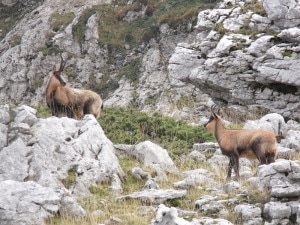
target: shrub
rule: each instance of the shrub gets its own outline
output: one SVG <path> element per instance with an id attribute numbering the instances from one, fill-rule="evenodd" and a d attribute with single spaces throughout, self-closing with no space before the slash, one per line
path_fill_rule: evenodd
<path id="1" fill-rule="evenodd" d="M 153 116 L 149 116 L 145 113 L 140 112 L 134 109 L 116 108 L 107 108 L 99 121 L 107 136 L 114 144 L 135 144 L 146 140 L 150 140 L 158 144 L 167 149 L 172 157 L 190 152 L 194 143 L 201 143 L 207 141 L 212 141 L 214 140 L 211 134 L 206 131 L 202 126 L 193 126 L 181 121 L 177 121 L 172 118 L 163 116 L 155 112 Z"/>
<path id="2" fill-rule="evenodd" d="M 134 82 L 138 81 L 140 72 L 141 60 L 140 58 L 137 58 L 131 61 L 126 65 L 119 70 L 118 76 L 120 77 L 124 77 L 132 82 Z"/>

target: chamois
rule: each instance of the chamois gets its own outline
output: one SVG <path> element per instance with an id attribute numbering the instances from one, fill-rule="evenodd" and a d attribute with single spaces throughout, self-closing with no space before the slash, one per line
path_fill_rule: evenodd
<path id="1" fill-rule="evenodd" d="M 231 172 L 233 167 L 237 179 L 239 179 L 239 157 L 245 157 L 251 159 L 258 159 L 261 164 L 269 164 L 275 161 L 276 154 L 277 150 L 276 148 L 277 136 L 273 132 L 264 130 L 254 130 L 232 129 L 228 129 L 224 127 L 221 117 L 213 111 L 216 105 L 211 106 L 211 115 L 209 121 L 204 125 L 207 130 L 211 131 L 214 135 L 221 149 L 223 155 L 229 156 L 229 162 L 227 174 L 227 180 L 231 179 Z"/>
<path id="2" fill-rule="evenodd" d="M 51 73 L 47 84 L 46 91 L 46 101 L 47 105 L 50 109 L 53 116 L 57 116 L 61 113 L 66 113 L 67 116 L 71 118 L 80 119 L 86 114 L 90 114 L 94 115 L 96 119 L 99 118 L 101 110 L 103 107 L 103 101 L 100 96 L 96 93 L 90 90 L 84 90 L 66 87 L 66 82 L 62 76 L 62 72 L 64 68 L 66 63 L 61 56 L 61 61 L 59 69 L 57 70 L 55 64 Z"/>

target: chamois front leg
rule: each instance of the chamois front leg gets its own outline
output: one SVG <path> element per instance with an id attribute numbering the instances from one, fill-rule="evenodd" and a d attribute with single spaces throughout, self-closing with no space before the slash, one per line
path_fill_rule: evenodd
<path id="1" fill-rule="evenodd" d="M 226 180 L 228 181 L 229 179 L 230 181 L 232 169 L 233 168 L 236 175 L 236 178 L 239 179 L 239 159 L 238 155 L 233 152 L 229 157 L 229 162 L 228 167 L 227 176 Z"/>

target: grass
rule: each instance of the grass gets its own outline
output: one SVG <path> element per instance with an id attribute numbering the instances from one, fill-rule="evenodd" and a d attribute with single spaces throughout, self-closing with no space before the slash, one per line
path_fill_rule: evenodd
<path id="1" fill-rule="evenodd" d="M 52 14 L 52 17 L 50 22 L 53 30 L 56 32 L 63 30 L 69 24 L 70 24 L 75 17 L 75 14 L 71 12 L 69 13 L 59 13 L 57 12 Z"/>

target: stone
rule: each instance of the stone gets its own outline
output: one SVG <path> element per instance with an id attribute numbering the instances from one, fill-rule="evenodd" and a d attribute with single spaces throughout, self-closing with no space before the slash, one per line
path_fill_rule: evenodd
<path id="1" fill-rule="evenodd" d="M 44 220 L 52 217 L 59 211 L 60 207 L 60 201 L 62 196 L 62 192 L 53 189 L 49 187 L 44 187 L 32 181 L 24 182 L 15 181 L 11 180 L 0 181 L 0 223 L 3 224 L 10 224 L 39 225 L 44 224 Z"/>
<path id="2" fill-rule="evenodd" d="M 242 215 L 243 224 L 249 224 L 258 225 L 262 223 L 263 219 L 261 218 L 262 212 L 261 208 L 251 205 L 244 204 L 240 204 L 240 205 L 235 206 L 234 211 Z"/>
<path id="3" fill-rule="evenodd" d="M 163 203 L 168 200 L 181 198 L 185 196 L 186 196 L 187 192 L 186 190 L 182 190 L 162 189 L 158 189 L 160 190 L 152 189 L 145 189 L 147 190 L 137 191 L 139 192 L 134 192 L 130 194 L 118 197 L 117 200 L 130 199 L 138 199 L 144 203 L 159 204 Z"/>
<path id="4" fill-rule="evenodd" d="M 266 218 L 270 218 L 271 220 L 289 218 L 291 215 L 291 207 L 286 204 L 287 203 L 275 202 L 269 202 L 264 205 L 263 213 Z"/>
<path id="5" fill-rule="evenodd" d="M 192 224 L 188 221 L 182 218 L 178 217 L 178 213 L 176 208 L 172 207 L 171 208 L 167 207 L 163 204 L 158 205 L 158 209 L 156 215 L 155 220 L 151 221 L 151 225 L 167 225 L 165 224 L 174 225 L 190 225 Z"/>
<path id="6" fill-rule="evenodd" d="M 157 167 L 161 168 L 164 172 L 176 173 L 178 170 L 175 165 L 171 158 L 170 158 L 166 149 L 164 149 L 157 145 L 149 141 L 145 141 L 136 145 L 134 150 L 132 151 L 132 155 L 142 162 L 146 167 L 154 168 Z"/>
<path id="7" fill-rule="evenodd" d="M 281 32 L 278 36 L 279 37 L 283 40 L 289 42 L 296 43 L 300 43 L 300 39 L 299 37 L 300 33 L 300 29 L 296 27 L 294 27 L 292 28 L 286 29 L 282 31 Z"/>

